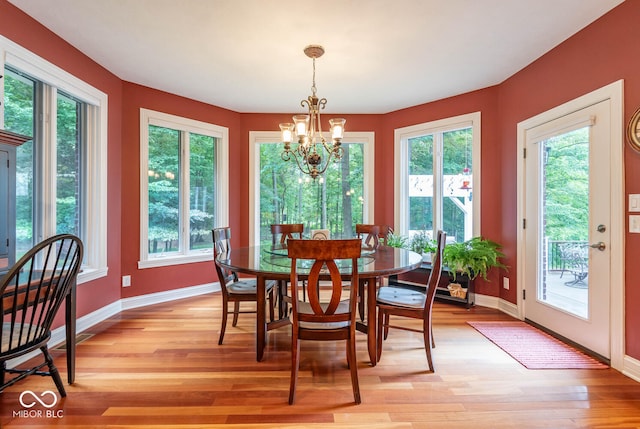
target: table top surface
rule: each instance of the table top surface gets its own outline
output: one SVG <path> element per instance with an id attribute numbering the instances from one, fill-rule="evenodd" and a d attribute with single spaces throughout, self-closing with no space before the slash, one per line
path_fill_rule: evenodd
<path id="1" fill-rule="evenodd" d="M 219 263 L 226 268 L 242 273 L 267 276 L 271 278 L 279 278 L 286 279 L 290 276 L 291 268 L 291 262 L 286 253 L 286 249 L 279 245 L 265 245 L 252 247 L 232 248 L 228 259 L 218 259 Z M 412 270 L 419 267 L 422 262 L 422 255 L 405 249 L 383 246 L 376 248 L 363 247 L 362 255 L 358 260 L 358 271 L 361 278 L 386 276 Z M 298 272 L 303 275 L 312 265 L 312 261 L 306 260 L 298 260 Z M 351 272 L 351 260 L 337 260 L 337 266 L 347 274 Z"/>

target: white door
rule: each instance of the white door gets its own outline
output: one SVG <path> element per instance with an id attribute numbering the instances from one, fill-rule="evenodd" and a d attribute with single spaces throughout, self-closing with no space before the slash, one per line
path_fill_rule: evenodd
<path id="1" fill-rule="evenodd" d="M 610 100 L 605 100 L 525 130 L 524 187 L 525 206 L 524 243 L 524 317 L 606 358 L 611 357 L 610 342 L 610 269 L 611 184 L 610 151 Z"/>

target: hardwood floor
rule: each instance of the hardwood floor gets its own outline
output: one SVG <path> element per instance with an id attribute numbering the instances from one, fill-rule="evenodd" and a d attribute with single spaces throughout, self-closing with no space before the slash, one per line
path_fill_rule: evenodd
<path id="1" fill-rule="evenodd" d="M 38 394 L 56 388 L 50 378 L 33 376 L 0 394 L 0 427 L 145 428 L 214 428 L 232 424 L 249 428 L 431 428 L 640 428 L 640 384 L 613 370 L 527 370 L 466 324 L 466 320 L 501 320 L 510 318 L 495 310 L 478 307 L 469 310 L 447 303 L 435 303 L 434 330 L 436 345 L 433 354 L 436 373 L 426 373 L 426 358 L 420 334 L 393 330 L 384 345 L 382 359 L 375 368 L 369 365 L 364 334 L 358 341 L 359 373 L 362 405 L 354 405 L 343 343 L 303 342 L 296 405 L 288 405 L 290 358 L 289 345 L 290 327 L 269 332 L 264 362 L 255 362 L 254 315 L 242 314 L 237 327 L 228 326 L 224 346 L 217 345 L 221 313 L 219 295 L 213 294 L 124 312 L 90 329 L 92 337 L 78 345 L 76 384 L 67 387 L 68 396 L 49 409 L 38 405 L 26 416 L 18 396 L 28 389 Z M 66 371 L 64 351 L 52 351 L 60 372 Z"/>

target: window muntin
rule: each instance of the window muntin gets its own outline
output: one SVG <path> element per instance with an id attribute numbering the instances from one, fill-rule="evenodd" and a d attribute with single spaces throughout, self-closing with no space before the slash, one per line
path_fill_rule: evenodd
<path id="1" fill-rule="evenodd" d="M 141 175 L 141 197 L 141 259 L 138 267 L 143 268 L 208 260 L 212 258 L 212 243 L 211 230 L 216 226 L 225 226 L 228 220 L 227 201 L 228 130 L 223 127 L 141 108 Z"/>
<path id="2" fill-rule="evenodd" d="M 329 229 L 332 238 L 351 237 L 355 235 L 353 230 L 356 223 L 366 223 L 373 222 L 373 133 L 346 133 L 341 144 L 346 152 L 341 161 L 331 163 L 325 173 L 314 182 L 309 176 L 301 173 L 293 160 L 286 162 L 281 159 L 283 147 L 278 133 L 250 132 L 250 169 L 251 173 L 250 206 L 252 215 L 250 229 L 250 239 L 252 244 L 271 243 L 270 224 L 275 223 L 304 223 L 306 237 L 314 229 Z"/>
<path id="3" fill-rule="evenodd" d="M 463 241 L 479 234 L 479 195 L 480 114 L 476 113 L 430 123 L 421 124 L 396 130 L 396 189 L 400 204 L 396 208 L 397 233 L 411 236 L 419 231 L 425 231 L 433 235 L 439 228 L 447 232 L 448 240 Z"/>
<path id="4" fill-rule="evenodd" d="M 16 192 L 17 202 L 16 237 L 16 254 L 23 254 L 34 244 L 56 233 L 58 229 L 57 198 L 60 185 L 58 181 L 58 117 L 57 113 L 59 96 L 71 98 L 82 105 L 79 114 L 79 144 L 76 151 L 79 156 L 78 174 L 75 179 L 79 192 L 74 203 L 77 219 L 77 231 L 84 244 L 85 254 L 82 269 L 78 277 L 78 284 L 105 276 L 107 272 L 107 132 L 108 105 L 107 95 L 54 65 L 0 35 L 0 65 L 6 78 L 1 79 L 0 96 L 4 101 L 0 106 L 0 123 L 5 129 L 32 136 L 33 140 L 20 146 L 17 151 L 17 175 Z"/>

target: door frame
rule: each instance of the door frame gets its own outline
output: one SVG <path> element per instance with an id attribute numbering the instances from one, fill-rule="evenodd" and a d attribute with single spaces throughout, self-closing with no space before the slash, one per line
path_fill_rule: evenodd
<path id="1" fill-rule="evenodd" d="M 517 234 L 517 314 L 519 319 L 523 320 L 525 316 L 525 301 L 522 294 L 526 288 L 524 283 L 526 254 L 525 237 L 523 223 L 526 214 L 525 199 L 525 172 L 524 153 L 526 130 L 602 101 L 610 100 L 610 156 L 610 165 L 611 169 L 610 192 L 611 223 L 610 228 L 610 255 L 611 267 L 609 280 L 610 286 L 610 367 L 622 371 L 624 360 L 625 317 L 624 310 L 624 302 L 625 280 L 624 276 L 625 220 L 624 158 L 623 79 L 610 84 L 525 120 L 517 124 L 517 148 L 518 152 L 517 173 L 517 217 L 519 226 Z"/>

